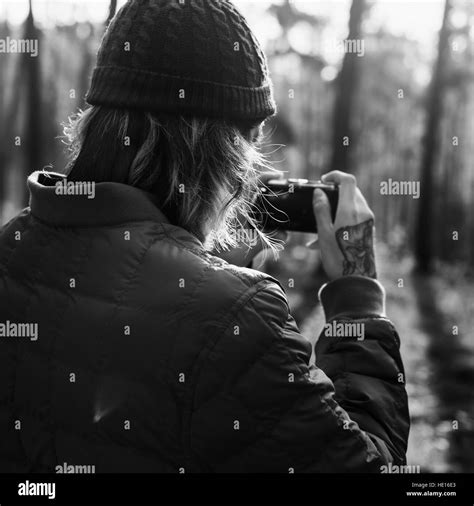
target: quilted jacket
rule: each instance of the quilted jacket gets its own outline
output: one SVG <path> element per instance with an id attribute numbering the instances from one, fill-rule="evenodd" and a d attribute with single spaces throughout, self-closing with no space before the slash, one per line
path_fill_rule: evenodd
<path id="1" fill-rule="evenodd" d="M 169 223 L 149 194 L 133 187 L 114 183 L 97 183 L 94 197 L 57 195 L 54 186 L 39 184 L 37 172 L 29 177 L 30 206 L 0 231 L 0 472 L 56 472 L 59 466 L 94 466 L 95 472 L 380 472 L 384 464 L 404 464 L 409 426 L 403 367 L 399 352 L 399 337 L 384 313 L 384 291 L 376 280 L 354 276 L 339 279 L 324 286 L 320 295 L 328 322 L 363 322 L 365 339 L 321 335 L 316 348 L 316 365 L 310 365 L 311 345 L 300 333 L 290 313 L 284 290 L 274 278 L 256 270 L 235 267 L 207 253 L 198 238 Z"/>

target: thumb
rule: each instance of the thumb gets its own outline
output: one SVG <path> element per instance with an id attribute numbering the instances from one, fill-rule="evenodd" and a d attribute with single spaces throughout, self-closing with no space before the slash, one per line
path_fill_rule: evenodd
<path id="1" fill-rule="evenodd" d="M 325 193 L 319 189 L 315 189 L 313 197 L 313 207 L 318 229 L 318 235 L 322 238 L 332 233 L 333 226 L 332 223 L 331 210 L 329 201 Z"/>

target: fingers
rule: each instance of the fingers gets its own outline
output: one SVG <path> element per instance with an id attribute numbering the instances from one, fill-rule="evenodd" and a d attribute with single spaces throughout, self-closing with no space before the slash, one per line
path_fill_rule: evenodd
<path id="1" fill-rule="evenodd" d="M 322 190 L 316 189 L 313 195 L 313 207 L 318 229 L 318 233 L 321 238 L 327 237 L 333 233 L 333 228 L 330 204 L 328 199 L 326 195 Z"/>
<path id="2" fill-rule="evenodd" d="M 358 187 L 357 189 L 356 187 L 356 203 L 357 207 L 361 212 L 365 214 L 366 219 L 375 219 L 375 216 L 368 204 L 364 196 Z"/>
<path id="3" fill-rule="evenodd" d="M 357 185 L 357 181 L 354 175 L 346 173 L 339 171 L 332 171 L 322 176 L 322 181 L 326 183 L 334 183 L 339 185 L 339 197 L 341 201 L 352 201 L 355 196 Z"/>
<path id="4" fill-rule="evenodd" d="M 354 175 L 342 172 L 343 171 L 332 171 L 322 176 L 323 182 L 332 182 L 340 185 L 344 184 L 347 185 L 351 184 L 356 186 L 356 179 Z"/>
<path id="5" fill-rule="evenodd" d="M 341 225 L 352 225 L 368 219 L 375 219 L 373 214 L 363 194 L 357 186 L 357 181 L 354 175 L 338 171 L 333 171 L 321 177 L 323 181 L 339 184 L 339 201 L 335 224 L 336 228 Z"/>

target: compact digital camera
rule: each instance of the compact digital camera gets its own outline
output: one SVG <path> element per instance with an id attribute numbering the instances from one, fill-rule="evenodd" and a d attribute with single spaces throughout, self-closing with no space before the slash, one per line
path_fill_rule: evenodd
<path id="1" fill-rule="evenodd" d="M 330 205 L 333 222 L 336 215 L 339 194 L 337 185 L 318 181 L 310 181 L 306 179 L 271 179 L 261 186 L 261 194 L 256 201 L 254 217 L 259 223 L 262 229 L 269 230 L 281 230 L 317 233 L 317 226 L 313 209 L 313 194 L 316 187 L 326 192 Z"/>

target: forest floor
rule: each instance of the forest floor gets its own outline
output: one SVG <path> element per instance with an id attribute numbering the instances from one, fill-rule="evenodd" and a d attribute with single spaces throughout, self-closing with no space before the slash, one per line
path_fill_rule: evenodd
<path id="1" fill-rule="evenodd" d="M 474 280 L 466 280 L 460 272 L 455 270 L 427 277 L 423 277 L 414 273 L 412 260 L 408 257 L 402 260 L 391 257 L 389 250 L 382 245 L 378 249 L 378 263 L 379 279 L 384 286 L 387 294 L 387 314 L 394 323 L 401 338 L 401 351 L 405 367 L 411 422 L 411 426 L 407 457 L 408 464 L 420 466 L 421 472 L 474 472 Z M 319 283 L 317 276 L 302 273 L 303 278 L 298 290 L 292 289 L 287 291 L 292 310 L 302 332 L 310 341 L 315 342 L 324 324 L 324 317 L 321 306 L 314 304 Z M 285 277 L 285 273 L 301 272 L 301 267 L 292 264 L 284 261 L 284 272 L 275 273 L 280 280 Z"/>

